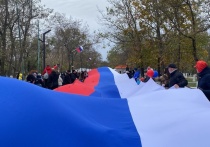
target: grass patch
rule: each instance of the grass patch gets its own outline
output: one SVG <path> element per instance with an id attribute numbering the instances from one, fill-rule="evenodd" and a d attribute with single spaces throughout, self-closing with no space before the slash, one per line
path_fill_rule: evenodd
<path id="1" fill-rule="evenodd" d="M 188 86 L 191 87 L 197 87 L 197 84 L 195 83 L 188 83 Z"/>
<path id="2" fill-rule="evenodd" d="M 197 87 L 197 80 L 195 81 L 193 81 L 193 78 L 186 78 L 188 82 L 188 86 L 191 87 Z"/>

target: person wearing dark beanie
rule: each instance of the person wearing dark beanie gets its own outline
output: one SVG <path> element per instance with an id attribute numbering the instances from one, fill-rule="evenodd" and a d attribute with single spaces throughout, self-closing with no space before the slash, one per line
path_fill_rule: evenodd
<path id="1" fill-rule="evenodd" d="M 168 67 L 168 72 L 170 73 L 169 84 L 169 88 L 171 87 L 178 88 L 182 88 L 188 85 L 188 82 L 181 72 L 177 70 L 177 68 L 175 64 L 169 64 Z"/>
<path id="2" fill-rule="evenodd" d="M 197 88 L 201 90 L 205 95 L 208 99 L 210 102 L 210 68 L 209 68 L 207 63 L 205 61 L 201 60 L 199 60 L 198 62 L 197 60 L 195 67 L 197 72 L 198 80 L 198 84 Z"/>

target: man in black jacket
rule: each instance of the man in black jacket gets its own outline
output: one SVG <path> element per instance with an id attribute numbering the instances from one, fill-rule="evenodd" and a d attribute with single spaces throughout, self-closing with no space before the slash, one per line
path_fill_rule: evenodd
<path id="1" fill-rule="evenodd" d="M 205 61 L 200 60 L 198 61 L 197 62 L 195 68 L 196 68 L 198 77 L 198 84 L 197 88 L 201 90 L 206 96 L 208 99 L 209 101 L 210 99 L 210 69 Z"/>
<path id="2" fill-rule="evenodd" d="M 170 74 L 169 84 L 169 88 L 175 86 L 173 87 L 177 88 L 181 87 L 182 88 L 188 85 L 188 82 L 185 78 L 182 73 L 178 71 L 176 65 L 174 64 L 169 64 L 168 69 L 168 70 Z"/>
<path id="3" fill-rule="evenodd" d="M 70 70 L 67 70 L 64 77 L 63 81 L 63 85 L 70 84 L 72 83 L 70 74 Z"/>

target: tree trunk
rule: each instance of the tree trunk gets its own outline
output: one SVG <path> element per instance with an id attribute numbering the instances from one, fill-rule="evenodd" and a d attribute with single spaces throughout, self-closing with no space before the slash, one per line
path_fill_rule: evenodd
<path id="1" fill-rule="evenodd" d="M 15 39 L 13 35 L 13 27 L 10 28 L 10 33 L 11 47 L 10 51 L 9 66 L 8 71 L 9 75 L 10 75 L 15 72 L 11 71 L 15 68 L 13 65 L 14 61 L 14 57 L 15 43 Z"/>
<path id="2" fill-rule="evenodd" d="M 6 46 L 7 46 L 6 42 L 6 38 L 7 34 L 6 33 L 8 25 L 8 14 L 9 16 L 8 11 L 8 0 L 3 1 L 5 2 L 5 14 L 3 27 L 1 39 L 2 39 L 2 45 L 1 60 L 1 67 L 0 71 L 2 73 L 0 73 L 1 75 L 5 75 L 5 67 L 6 51 Z"/>
<path id="3" fill-rule="evenodd" d="M 192 38 L 193 52 L 193 56 L 195 61 L 198 61 L 197 52 L 196 43 L 196 39 L 194 38 Z"/>

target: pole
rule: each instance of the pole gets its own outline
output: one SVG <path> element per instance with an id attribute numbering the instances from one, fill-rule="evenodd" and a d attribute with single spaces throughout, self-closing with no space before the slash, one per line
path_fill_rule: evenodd
<path id="1" fill-rule="evenodd" d="M 77 53 L 76 50 L 72 50 L 71 53 L 71 61 L 72 59 L 71 64 L 71 71 L 73 71 L 74 67 L 74 57 L 76 54 Z M 75 51 L 75 55 L 74 53 Z"/>
<path id="2" fill-rule="evenodd" d="M 73 58 L 74 54 L 73 56 L 73 51 L 71 52 L 72 56 L 72 61 L 71 70 L 73 73 L 73 67 L 74 69 L 73 64 Z"/>
<path id="3" fill-rule="evenodd" d="M 81 68 L 80 72 L 82 72 L 82 53 L 80 53 L 80 70 Z"/>
<path id="4" fill-rule="evenodd" d="M 46 49 L 45 44 L 45 34 L 43 34 L 43 70 L 45 67 L 45 47 Z"/>
<path id="5" fill-rule="evenodd" d="M 38 36 L 38 41 L 37 44 L 38 42 L 37 55 L 37 71 L 40 72 L 40 48 L 39 35 L 39 19 L 38 22 L 38 33 L 37 38 Z"/>
<path id="6" fill-rule="evenodd" d="M 46 54 L 45 51 L 46 53 L 45 48 L 46 50 L 45 41 L 45 35 L 51 31 L 52 30 L 49 30 L 43 33 L 43 71 L 45 67 L 45 60 L 46 56 L 45 58 Z"/>

